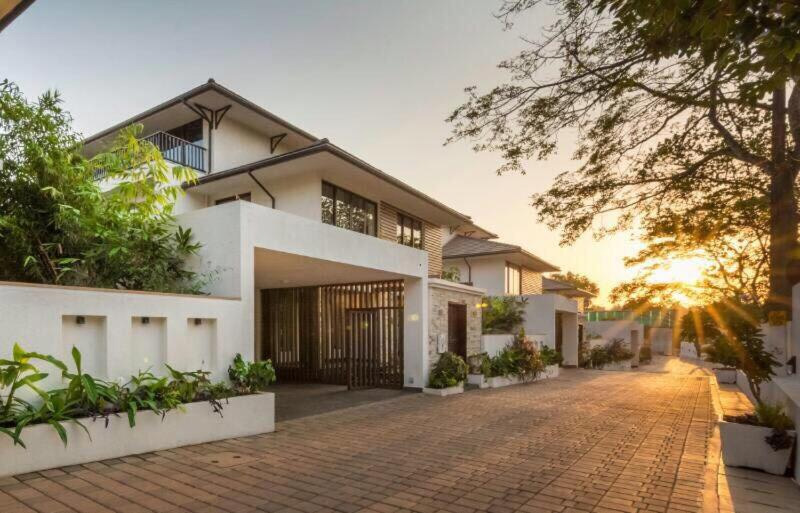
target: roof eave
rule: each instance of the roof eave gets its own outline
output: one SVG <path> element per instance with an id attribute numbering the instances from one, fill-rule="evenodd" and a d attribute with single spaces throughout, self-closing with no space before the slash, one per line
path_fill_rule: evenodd
<path id="1" fill-rule="evenodd" d="M 267 118 L 272 121 L 283 125 L 310 141 L 316 141 L 318 138 L 275 115 L 227 88 L 217 83 L 212 78 L 209 81 L 128 119 L 111 127 L 84 139 L 83 144 L 86 145 L 120 130 L 125 127 L 143 120 L 162 111 L 184 102 L 207 91 L 212 90 Z"/>
<path id="2" fill-rule="evenodd" d="M 223 171 L 211 173 L 201 177 L 193 183 L 186 183 L 182 186 L 187 189 L 229 177 L 241 174 L 308 156 L 321 152 L 328 152 L 393 185 L 442 210 L 464 222 L 471 222 L 470 217 L 451 208 L 360 159 L 331 143 L 326 138 L 306 147 L 279 155 Z"/>

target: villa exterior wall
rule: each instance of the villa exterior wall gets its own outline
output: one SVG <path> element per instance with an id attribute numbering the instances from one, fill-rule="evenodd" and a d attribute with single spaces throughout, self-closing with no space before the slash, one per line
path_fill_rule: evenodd
<path id="1" fill-rule="evenodd" d="M 482 316 L 482 311 L 479 304 L 484 293 L 482 289 L 475 288 L 440 280 L 430 279 L 429 284 L 429 327 L 428 356 L 431 367 L 439 360 L 438 343 L 441 336 L 446 343 L 448 335 L 448 304 L 453 303 L 466 305 L 467 314 L 466 318 L 467 328 L 467 356 L 473 355 L 481 352 Z"/>
<path id="2" fill-rule="evenodd" d="M 185 371 L 201 368 L 212 372 L 214 379 L 225 379 L 230 362 L 237 353 L 252 360 L 253 344 L 244 335 L 240 320 L 243 302 L 239 299 L 84 288 L 14 283 L 0 283 L 0 324 L 4 327 L 0 342 L 0 357 L 10 357 L 15 341 L 24 349 L 52 355 L 70 364 L 73 344 L 82 352 L 85 371 L 102 379 L 127 381 L 131 374 L 150 368 L 154 374 L 165 374 L 164 363 Z M 47 384 L 59 384 L 59 373 L 52 371 Z"/>
<path id="3" fill-rule="evenodd" d="M 505 260 L 501 257 L 482 257 L 478 258 L 468 258 L 469 265 L 462 259 L 449 259 L 444 261 L 443 266 L 446 269 L 454 267 L 459 270 L 461 282 L 465 283 L 471 281 L 472 284 L 486 290 L 486 294 L 492 296 L 499 296 L 504 295 L 505 289 Z"/>

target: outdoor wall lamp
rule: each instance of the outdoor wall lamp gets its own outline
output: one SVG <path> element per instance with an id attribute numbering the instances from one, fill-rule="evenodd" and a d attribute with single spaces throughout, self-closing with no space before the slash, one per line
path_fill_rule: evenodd
<path id="1" fill-rule="evenodd" d="M 150 323 L 150 318 L 145 316 L 146 317 L 141 317 L 141 323 L 144 325 L 146 325 Z"/>
<path id="2" fill-rule="evenodd" d="M 194 321 L 194 325 L 198 326 L 202 324 L 202 319 L 200 318 L 195 318 Z"/>
<path id="3" fill-rule="evenodd" d="M 76 316 L 76 324 L 80 325 L 84 325 L 86 322 L 86 320 L 84 316 Z"/>

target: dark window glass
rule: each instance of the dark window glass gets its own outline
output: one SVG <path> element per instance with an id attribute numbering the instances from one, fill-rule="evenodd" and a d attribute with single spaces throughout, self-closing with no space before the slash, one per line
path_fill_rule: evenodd
<path id="1" fill-rule="evenodd" d="M 397 239 L 400 244 L 420 249 L 422 249 L 423 241 L 422 222 L 403 214 L 398 214 L 397 225 Z"/>
<path id="2" fill-rule="evenodd" d="M 375 203 L 360 196 L 323 181 L 322 188 L 321 204 L 322 210 L 322 222 L 361 233 L 376 236 L 377 208 Z"/>
<path id="3" fill-rule="evenodd" d="M 186 141 L 193 143 L 201 142 L 203 138 L 203 127 L 201 118 L 188 123 L 168 131 L 166 132 Z"/>

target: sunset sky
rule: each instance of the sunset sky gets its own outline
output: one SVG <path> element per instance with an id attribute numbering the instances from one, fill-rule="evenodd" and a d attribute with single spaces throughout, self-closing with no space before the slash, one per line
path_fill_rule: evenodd
<path id="1" fill-rule="evenodd" d="M 574 139 L 564 133 L 559 154 L 547 162 L 529 162 L 526 175 L 495 175 L 499 160 L 495 154 L 475 154 L 466 142 L 442 146 L 450 131 L 444 119 L 463 99 L 464 86 L 492 87 L 505 77 L 495 64 L 525 47 L 519 36 L 536 36 L 552 14 L 543 9 L 530 14 L 509 32 L 491 15 L 500 4 L 491 0 L 405 1 L 310 1 L 274 2 L 152 1 L 122 2 L 38 0 L 0 35 L 1 77 L 15 81 L 30 98 L 52 87 L 60 90 L 77 128 L 86 137 L 206 81 L 209 77 L 319 137 L 325 137 L 376 166 L 458 210 L 472 216 L 478 224 L 500 235 L 500 241 L 519 244 L 563 269 L 584 273 L 599 283 L 603 297 L 619 281 L 631 275 L 621 260 L 639 247 L 630 233 L 597 242 L 589 234 L 570 247 L 558 247 L 559 235 L 538 224 L 528 196 L 545 190 L 558 173 L 577 167 L 570 158 Z"/>

